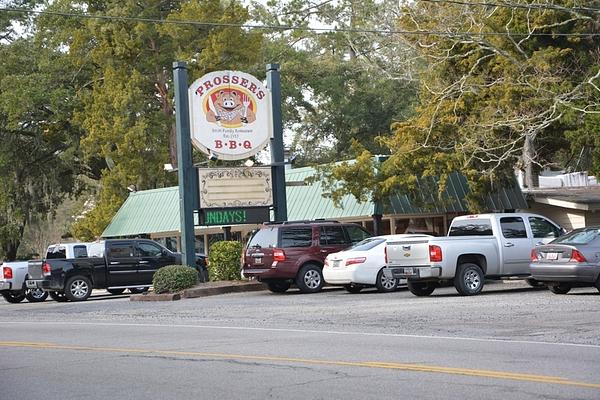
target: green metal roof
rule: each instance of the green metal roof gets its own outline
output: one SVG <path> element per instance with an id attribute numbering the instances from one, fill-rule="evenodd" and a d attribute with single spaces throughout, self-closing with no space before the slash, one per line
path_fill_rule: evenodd
<path id="1" fill-rule="evenodd" d="M 178 186 L 165 188 L 141 191 L 131 193 L 102 235 L 104 238 L 180 231 Z M 305 178 L 314 175 L 314 169 L 310 167 L 286 169 L 286 187 L 288 220 L 310 220 L 320 218 L 331 218 L 336 219 L 365 217 L 374 214 L 374 206 L 371 202 L 359 203 L 353 196 L 347 195 L 341 200 L 342 208 L 335 207 L 332 200 L 322 197 L 323 190 L 319 181 L 309 184 L 304 183 Z M 392 195 L 388 204 L 384 205 L 384 214 L 407 214 L 461 212 L 468 212 L 464 198 L 469 189 L 465 178 L 459 174 L 453 174 L 450 178 L 445 197 L 456 200 L 442 205 L 434 201 L 432 185 L 424 185 L 420 191 L 422 199 L 435 205 L 430 208 L 422 208 L 414 206 L 405 195 Z M 509 189 L 500 189 L 497 194 L 487 196 L 485 200 L 489 211 L 501 211 L 509 209 L 526 209 L 527 204 L 519 187 Z"/>
<path id="2" fill-rule="evenodd" d="M 109 225 L 102 234 L 102 237 L 132 236 L 142 234 L 146 234 L 162 232 L 178 232 L 180 228 L 179 205 L 178 187 L 169 187 L 165 188 L 132 192 L 115 215 Z"/>
<path id="3" fill-rule="evenodd" d="M 313 175 L 315 171 L 312 167 L 304 167 L 303 168 L 291 169 L 286 170 L 286 192 L 287 200 L 288 220 L 307 220 L 321 218 L 332 218 L 336 219 L 369 216 L 373 214 L 374 207 L 371 202 L 360 203 L 353 196 L 349 195 L 343 197 L 341 203 L 341 208 L 335 207 L 332 200 L 322 197 L 323 190 L 320 182 L 315 182 L 311 184 L 307 185 L 303 183 L 305 179 Z"/>
<path id="4" fill-rule="evenodd" d="M 428 207 L 417 207 L 409 199 L 407 195 L 399 194 L 390 195 L 389 204 L 384 205 L 385 214 L 417 214 L 426 212 L 435 213 L 458 212 L 464 213 L 469 212 L 465 198 L 469 191 L 467 180 L 464 176 L 458 173 L 454 173 L 449 176 L 448 184 L 442 197 L 446 200 L 442 202 L 436 200 L 435 194 L 437 190 L 437 182 L 433 180 L 425 183 L 421 183 L 422 186 L 418 193 L 423 203 L 428 203 Z M 515 179 L 513 187 L 505 188 L 501 188 L 497 191 L 491 194 L 487 194 L 484 198 L 485 209 L 489 212 L 519 209 L 527 209 L 528 205 Z"/>
<path id="5" fill-rule="evenodd" d="M 148 234 L 164 232 L 178 232 L 180 228 L 178 186 L 166 188 L 132 192 L 116 214 L 109 225 L 103 233 L 102 237 L 132 236 L 142 234 Z M 314 174 L 314 169 L 309 167 L 286 170 L 286 181 L 290 186 L 286 187 L 288 215 L 288 220 L 308 220 L 320 218 L 348 218 L 373 215 L 373 207 L 371 203 L 360 203 L 352 196 L 345 196 L 342 201 L 343 208 L 336 208 L 331 200 L 322 197 L 322 189 L 319 181 L 309 185 L 304 184 L 304 179 Z"/>

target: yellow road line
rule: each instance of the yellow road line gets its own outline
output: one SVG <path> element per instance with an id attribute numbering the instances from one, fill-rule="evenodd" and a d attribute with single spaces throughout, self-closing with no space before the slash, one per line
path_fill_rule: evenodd
<path id="1" fill-rule="evenodd" d="M 479 369 L 469 369 L 417 364 L 378 362 L 343 361 L 271 356 L 247 355 L 219 353 L 184 351 L 99 347 L 63 345 L 48 343 L 5 341 L 0 341 L 0 347 L 12 347 L 60 350 L 145 354 L 152 355 L 185 356 L 201 357 L 221 359 L 299 363 L 321 365 L 358 367 L 387 369 L 417 372 L 424 372 L 500 379 L 555 384 L 600 389 L 600 384 L 572 381 L 568 379 L 555 376 L 538 375 Z"/>

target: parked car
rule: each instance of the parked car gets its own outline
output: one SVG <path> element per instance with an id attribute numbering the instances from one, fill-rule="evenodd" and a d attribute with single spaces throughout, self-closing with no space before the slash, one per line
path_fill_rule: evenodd
<path id="1" fill-rule="evenodd" d="M 524 213 L 500 213 L 460 216 L 452 220 L 447 237 L 416 238 L 412 240 L 386 243 L 386 267 L 383 272 L 393 278 L 408 279 L 407 284 L 410 291 L 417 296 L 429 296 L 441 283 L 452 282 L 460 295 L 474 295 L 480 293 L 484 285 L 485 279 L 501 279 L 507 277 L 525 278 L 533 287 L 539 283 L 530 277 L 529 265 L 531 250 L 535 246 L 547 243 L 563 234 L 564 230 L 559 225 L 540 215 Z"/>
<path id="2" fill-rule="evenodd" d="M 357 293 L 366 287 L 376 287 L 379 292 L 391 292 L 397 289 L 399 283 L 398 279 L 386 276 L 383 272 L 385 265 L 385 246 L 388 241 L 398 242 L 404 239 L 430 237 L 429 235 L 411 234 L 396 234 L 379 236 L 368 238 L 347 249 L 340 252 L 330 254 L 326 257 L 323 270 L 324 279 L 328 284 L 342 286 L 350 293 Z"/>
<path id="3" fill-rule="evenodd" d="M 534 248 L 531 252 L 530 272 L 532 277 L 538 281 L 545 283 L 554 294 L 567 294 L 573 287 L 588 286 L 595 286 L 600 292 L 600 226 L 577 229 L 547 244 Z"/>
<path id="4" fill-rule="evenodd" d="M 242 275 L 247 278 L 254 278 L 266 284 L 269 290 L 276 293 L 286 292 L 294 282 L 303 293 L 311 293 L 320 291 L 324 284 L 322 268 L 326 256 L 331 253 L 339 251 L 359 242 L 372 235 L 359 225 L 352 223 L 342 223 L 335 221 L 315 220 L 265 224 L 252 236 L 244 252 L 242 263 Z"/>
<path id="5" fill-rule="evenodd" d="M 30 302 L 40 302 L 45 301 L 49 294 L 38 288 L 31 289 L 27 289 L 25 285 L 25 281 L 27 277 L 28 267 L 28 261 L 24 262 L 5 262 L 0 265 L 0 293 L 7 302 L 14 303 L 19 303 L 26 299 Z"/>
<path id="6" fill-rule="evenodd" d="M 85 300 L 91 295 L 92 289 L 104 289 L 113 294 L 121 294 L 127 289 L 133 293 L 139 293 L 147 289 L 151 286 L 154 273 L 163 266 L 181 263 L 181 254 L 172 252 L 154 241 L 143 239 L 111 239 L 90 244 L 88 248 L 88 257 L 62 259 L 58 258 L 47 258 L 43 260 L 30 261 L 28 267 L 29 278 L 26 283 L 28 289 L 42 289 L 49 292 L 51 297 L 58 301 L 80 301 Z M 204 274 L 206 265 L 204 257 L 197 257 L 196 264 L 200 275 Z"/>

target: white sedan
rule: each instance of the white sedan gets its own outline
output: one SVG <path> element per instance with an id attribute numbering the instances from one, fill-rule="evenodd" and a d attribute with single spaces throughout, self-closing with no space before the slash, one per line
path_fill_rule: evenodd
<path id="1" fill-rule="evenodd" d="M 368 238 L 347 249 L 340 252 L 329 254 L 325 260 L 323 271 L 324 279 L 328 284 L 342 286 L 350 293 L 359 293 L 363 288 L 375 286 L 379 292 L 390 292 L 396 290 L 399 283 L 396 279 L 387 277 L 382 273 L 385 265 L 385 250 L 386 242 L 419 237 L 430 237 L 429 235 L 417 234 L 397 234 L 395 235 L 385 235 Z"/>

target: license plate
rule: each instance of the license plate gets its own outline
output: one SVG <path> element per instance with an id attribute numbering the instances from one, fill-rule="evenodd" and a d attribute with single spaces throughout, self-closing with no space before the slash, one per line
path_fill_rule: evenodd
<path id="1" fill-rule="evenodd" d="M 333 261 L 332 266 L 333 268 L 337 268 L 341 267 L 341 261 L 339 260 L 335 260 L 337 261 Z"/>
<path id="2" fill-rule="evenodd" d="M 415 275 L 415 271 L 414 268 L 404 268 L 404 272 L 403 270 L 404 275 Z"/>
<path id="3" fill-rule="evenodd" d="M 546 254 L 546 259 L 551 260 L 557 260 L 558 258 L 558 253 L 552 252 L 550 252 Z"/>
<path id="4" fill-rule="evenodd" d="M 262 258 L 260 257 L 256 258 L 254 258 L 254 263 L 257 264 L 262 264 Z"/>
<path id="5" fill-rule="evenodd" d="M 27 280 L 26 282 L 26 286 L 29 288 L 37 288 L 37 286 L 36 281 L 32 280 Z"/>

